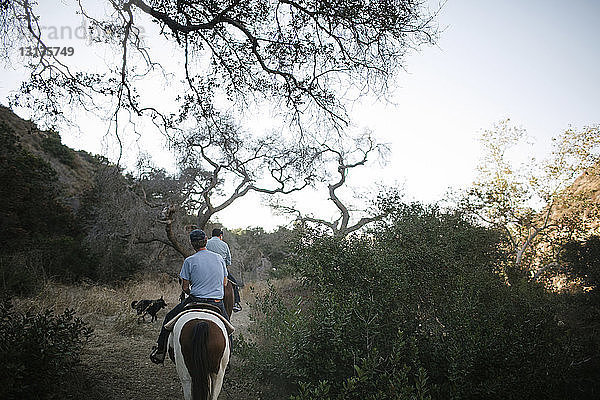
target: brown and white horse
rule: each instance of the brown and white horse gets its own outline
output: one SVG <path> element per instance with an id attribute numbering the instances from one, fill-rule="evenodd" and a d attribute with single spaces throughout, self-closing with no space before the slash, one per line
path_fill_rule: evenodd
<path id="1" fill-rule="evenodd" d="M 185 400 L 216 400 L 221 390 L 225 371 L 229 361 L 231 351 L 227 328 L 221 318 L 210 312 L 199 310 L 194 310 L 183 315 L 177 320 L 169 337 L 169 353 L 174 362 L 182 384 Z M 233 289 L 230 281 L 225 289 L 224 304 L 227 312 L 231 317 L 233 302 Z"/>

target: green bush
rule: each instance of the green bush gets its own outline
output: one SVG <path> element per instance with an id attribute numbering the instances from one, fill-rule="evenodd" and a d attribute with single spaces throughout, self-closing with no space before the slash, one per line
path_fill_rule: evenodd
<path id="1" fill-rule="evenodd" d="M 54 315 L 52 310 L 46 310 L 41 314 L 21 313 L 15 312 L 9 299 L 5 297 L 0 304 L 0 368 L 0 399 L 38 399 L 63 398 L 69 382 L 74 376 L 75 368 L 80 362 L 80 350 L 93 331 L 83 321 L 75 317 L 73 310 L 65 310 L 63 314 Z"/>
<path id="2" fill-rule="evenodd" d="M 0 239 L 3 244 L 4 252 L 16 249 L 22 249 L 33 245 L 37 239 L 56 234 L 65 234 L 72 233 L 76 228 L 75 220 L 70 214 L 68 209 L 56 201 L 58 191 L 55 185 L 57 178 L 56 173 L 48 163 L 40 158 L 28 152 L 19 144 L 16 135 L 5 125 L 0 122 L 0 187 L 5 188 L 0 193 Z"/>
<path id="3" fill-rule="evenodd" d="M 95 174 L 94 186 L 85 193 L 80 194 L 81 206 L 78 214 L 61 203 L 56 171 L 47 162 L 26 150 L 9 126 L 0 122 L 0 186 L 8 189 L 0 192 L 0 241 L 4 244 L 0 250 L 0 283 L 4 291 L 20 295 L 31 294 L 48 279 L 71 283 L 86 278 L 102 281 L 114 281 L 128 276 L 141 268 L 140 255 L 144 249 L 133 251 L 127 218 L 121 198 L 128 195 L 127 181 L 118 168 L 107 166 L 104 160 L 92 160 L 102 171 Z M 61 144 L 58 134 L 50 132 L 41 144 L 68 165 L 74 151 Z M 104 186 L 98 176 L 107 175 L 119 184 Z M 135 209 L 135 203 L 125 210 Z"/>
<path id="4" fill-rule="evenodd" d="M 256 326 L 255 341 L 240 346 L 249 369 L 258 369 L 259 375 L 281 383 L 295 399 L 480 399 L 565 398 L 571 395 L 566 376 L 573 358 L 569 332 L 557 323 L 558 303 L 537 286 L 508 286 L 496 271 L 505 258 L 499 250 L 500 236 L 495 232 L 473 225 L 458 214 L 444 213 L 435 208 L 418 205 L 393 204 L 393 215 L 368 234 L 341 239 L 312 234 L 299 244 L 294 262 L 296 276 L 301 286 L 285 292 L 271 290 L 255 311 Z"/>
<path id="5" fill-rule="evenodd" d="M 561 254 L 561 258 L 564 262 L 566 266 L 564 272 L 571 278 L 579 278 L 583 280 L 586 285 L 591 287 L 596 299 L 600 299 L 600 295 L 598 295 L 598 287 L 600 284 L 600 237 L 596 236 L 592 236 L 586 240 L 581 242 L 577 241 L 572 241 L 565 244 L 562 249 Z"/>
<path id="6" fill-rule="evenodd" d="M 54 156 L 62 163 L 71 167 L 75 166 L 75 151 L 68 147 L 62 144 L 60 135 L 56 132 L 50 130 L 43 138 L 41 142 L 41 147 L 48 153 Z"/>

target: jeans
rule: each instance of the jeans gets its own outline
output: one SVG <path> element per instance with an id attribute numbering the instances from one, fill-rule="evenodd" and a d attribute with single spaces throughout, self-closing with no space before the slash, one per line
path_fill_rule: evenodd
<path id="1" fill-rule="evenodd" d="M 174 318 L 180 313 L 184 310 L 185 306 L 193 302 L 198 302 L 212 304 L 216 306 L 220 309 L 222 315 L 229 321 L 229 316 L 226 311 L 222 300 L 212 299 L 200 299 L 189 295 L 186 299 L 176 306 L 170 311 L 166 315 L 163 323 L 161 329 L 157 342 L 158 351 L 163 353 L 167 351 L 166 350 L 168 338 L 170 331 L 166 330 L 164 326 L 166 324 Z"/>
<path id="2" fill-rule="evenodd" d="M 230 280 L 234 283 L 233 287 L 234 295 L 234 304 L 236 303 L 240 303 L 241 299 L 240 298 L 239 289 L 236 278 L 229 272 L 228 273 L 228 280 Z"/>

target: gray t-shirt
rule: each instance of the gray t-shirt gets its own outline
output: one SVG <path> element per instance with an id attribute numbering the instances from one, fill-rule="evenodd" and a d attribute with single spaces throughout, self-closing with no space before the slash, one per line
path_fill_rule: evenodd
<path id="1" fill-rule="evenodd" d="M 224 279 L 227 275 L 227 271 L 224 260 L 219 254 L 206 250 L 202 250 L 185 259 L 180 274 L 180 278 L 190 281 L 190 295 L 200 298 L 217 299 L 222 299 L 224 296 Z"/>
<path id="2" fill-rule="evenodd" d="M 228 244 L 219 238 L 220 237 L 215 236 L 207 241 L 206 248 L 211 251 L 221 255 L 223 258 L 227 266 L 231 266 L 231 255 L 230 250 Z"/>

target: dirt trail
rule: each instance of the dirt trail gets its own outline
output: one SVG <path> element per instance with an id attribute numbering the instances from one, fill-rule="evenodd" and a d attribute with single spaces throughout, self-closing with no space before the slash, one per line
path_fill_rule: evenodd
<path id="1" fill-rule="evenodd" d="M 127 336 L 117 333 L 110 321 L 100 321 L 92 324 L 95 330 L 93 337 L 82 355 L 82 366 L 87 376 L 86 381 L 81 383 L 87 386 L 92 396 L 88 399 L 109 400 L 139 399 L 150 400 L 183 399 L 183 392 L 173 363 L 167 358 L 164 365 L 155 365 L 149 359 L 149 354 L 157 336 L 166 311 L 162 310 L 158 315 L 159 320 L 152 323 L 142 323 L 139 334 Z M 240 396 L 228 381 L 235 380 L 235 356 L 234 354 L 230 371 L 226 376 L 222 393 L 218 398 L 224 400 L 248 397 Z M 249 324 L 249 305 L 244 303 L 243 310 L 233 315 L 232 322 L 236 328 L 236 333 L 246 332 Z"/>

